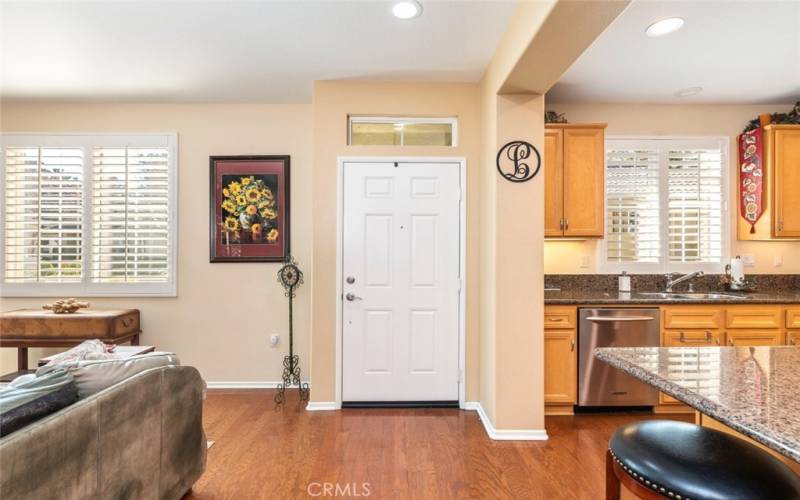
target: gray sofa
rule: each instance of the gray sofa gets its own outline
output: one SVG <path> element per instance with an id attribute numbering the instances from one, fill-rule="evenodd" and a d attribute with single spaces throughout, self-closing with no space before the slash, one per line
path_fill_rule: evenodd
<path id="1" fill-rule="evenodd" d="M 202 423 L 202 412 L 205 384 L 197 370 L 187 366 L 165 366 L 144 371 L 74 404 L 27 427 L 0 439 L 0 498 L 5 499 L 179 499 L 188 491 L 205 470 L 207 449 Z"/>

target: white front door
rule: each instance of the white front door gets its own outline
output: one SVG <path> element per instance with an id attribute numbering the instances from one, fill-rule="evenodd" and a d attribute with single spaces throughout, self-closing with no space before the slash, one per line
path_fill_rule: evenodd
<path id="1" fill-rule="evenodd" d="M 460 188 L 460 163 L 371 163 L 349 162 L 344 164 L 343 203 L 343 289 L 342 402 L 392 402 L 457 401 L 459 394 L 459 311 L 460 229 L 459 210 Z"/>

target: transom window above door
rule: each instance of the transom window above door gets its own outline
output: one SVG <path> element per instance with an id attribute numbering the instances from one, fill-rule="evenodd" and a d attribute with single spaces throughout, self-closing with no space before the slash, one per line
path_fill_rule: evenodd
<path id="1" fill-rule="evenodd" d="M 457 118 L 416 117 L 386 117 L 364 116 L 350 116 L 348 120 L 348 144 L 353 145 L 380 146 L 446 146 L 451 147 L 457 145 Z"/>
<path id="2" fill-rule="evenodd" d="M 176 195 L 176 135 L 79 135 L 75 134 L 37 135 L 6 134 L 2 138 L 2 167 L 0 171 L 3 216 L 0 220 L 2 256 L 0 292 L 4 296 L 139 296 L 143 295 L 174 296 L 176 292 L 175 257 L 177 230 Z"/>
<path id="3" fill-rule="evenodd" d="M 728 224 L 726 170 L 727 166 L 727 138 L 648 138 L 644 139 L 610 139 L 606 141 L 606 232 L 600 251 L 600 269 L 605 272 L 619 272 L 623 271 L 643 273 L 682 272 L 701 270 L 720 273 L 728 256 Z"/>

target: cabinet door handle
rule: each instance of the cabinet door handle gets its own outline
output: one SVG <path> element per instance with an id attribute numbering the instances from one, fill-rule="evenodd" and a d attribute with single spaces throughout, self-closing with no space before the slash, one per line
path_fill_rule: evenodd
<path id="1" fill-rule="evenodd" d="M 783 224 L 783 219 L 779 219 L 778 222 L 778 229 L 779 231 L 783 231 L 784 223 Z"/>
<path id="2" fill-rule="evenodd" d="M 568 221 L 569 220 L 565 218 L 564 221 L 564 230 L 568 230 L 569 226 Z"/>
<path id="3" fill-rule="evenodd" d="M 679 342 L 684 343 L 709 343 L 713 341 L 712 335 L 710 331 L 705 331 L 706 335 L 705 339 L 696 339 L 686 338 L 684 333 L 682 330 L 679 335 Z"/>
<path id="4" fill-rule="evenodd" d="M 574 352 L 575 348 L 575 340 L 573 339 L 572 338 L 570 342 L 571 352 Z"/>
<path id="5" fill-rule="evenodd" d="M 559 317 L 550 317 L 549 316 L 548 321 L 555 322 L 559 322 L 563 321 L 563 318 Z"/>
<path id="6" fill-rule="evenodd" d="M 790 338 L 789 341 L 789 345 L 796 345 L 796 340 L 794 338 Z"/>

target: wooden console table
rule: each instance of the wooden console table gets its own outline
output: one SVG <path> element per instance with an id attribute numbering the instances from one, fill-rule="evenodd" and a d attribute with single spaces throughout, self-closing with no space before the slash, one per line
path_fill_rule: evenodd
<path id="1" fill-rule="evenodd" d="M 98 339 L 104 342 L 117 344 L 127 342 L 133 345 L 138 345 L 141 332 L 140 325 L 140 313 L 138 309 L 83 309 L 71 314 L 56 314 L 51 311 L 36 309 L 22 309 L 0 313 L 0 347 L 13 347 L 18 349 L 18 370 L 23 371 L 28 369 L 28 347 L 71 347 L 90 339 Z"/>

